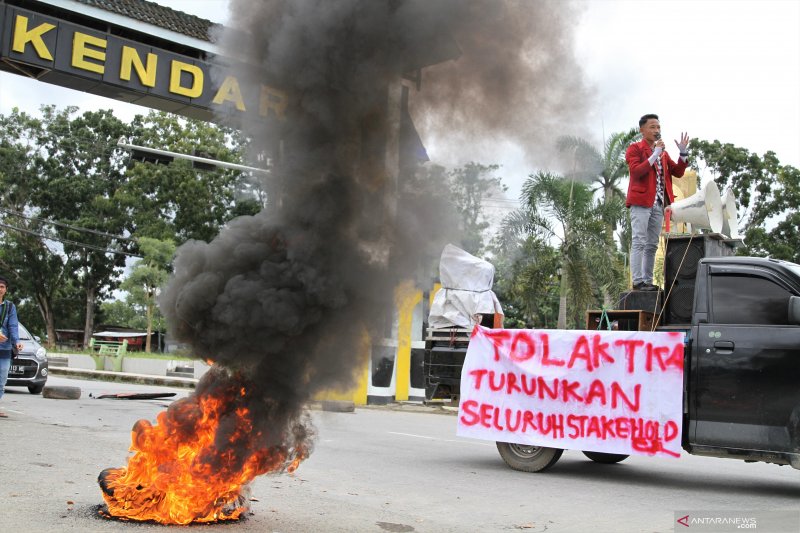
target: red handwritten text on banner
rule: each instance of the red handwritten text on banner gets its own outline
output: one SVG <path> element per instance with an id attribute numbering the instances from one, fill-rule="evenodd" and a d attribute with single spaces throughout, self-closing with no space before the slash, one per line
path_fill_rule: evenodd
<path id="1" fill-rule="evenodd" d="M 473 331 L 461 378 L 461 395 L 458 422 L 458 435 L 504 442 L 611 453 L 680 456 L 683 376 L 683 334 L 674 332 L 649 332 L 486 329 L 478 326 Z"/>

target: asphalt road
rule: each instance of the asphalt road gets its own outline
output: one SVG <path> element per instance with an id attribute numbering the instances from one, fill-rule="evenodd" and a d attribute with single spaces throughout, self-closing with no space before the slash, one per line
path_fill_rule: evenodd
<path id="1" fill-rule="evenodd" d="M 676 532 L 673 511 L 684 509 L 703 511 L 746 510 L 800 510 L 800 472 L 787 467 L 684 455 L 681 459 L 634 457 L 614 466 L 591 463 L 578 452 L 569 452 L 547 473 L 527 474 L 508 469 L 492 443 L 455 438 L 456 417 L 414 409 L 362 408 L 353 413 L 313 412 L 318 435 L 315 453 L 292 475 L 262 476 L 252 484 L 251 514 L 242 522 L 188 527 L 199 532 L 482 532 L 487 531 Z M 182 397 L 188 390 L 52 378 L 49 384 L 80 386 L 84 392 L 80 400 L 54 400 L 28 394 L 25 389 L 9 389 L 0 406 L 11 417 L 0 422 L 0 531 L 41 532 L 116 532 L 175 529 L 157 525 L 116 522 L 95 517 L 102 499 L 95 479 L 103 468 L 125 465 L 132 424 L 140 418 L 153 419 L 169 402 L 160 400 L 100 400 L 88 397 L 106 392 L 171 391 Z"/>

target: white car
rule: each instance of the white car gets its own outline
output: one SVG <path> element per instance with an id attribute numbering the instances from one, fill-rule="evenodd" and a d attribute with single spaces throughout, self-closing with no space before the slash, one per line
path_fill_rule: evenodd
<path id="1" fill-rule="evenodd" d="M 48 375 L 48 365 L 46 349 L 39 343 L 39 339 L 31 335 L 21 323 L 19 329 L 19 341 L 23 346 L 22 350 L 12 359 L 6 386 L 26 386 L 31 394 L 40 394 L 46 383 Z"/>

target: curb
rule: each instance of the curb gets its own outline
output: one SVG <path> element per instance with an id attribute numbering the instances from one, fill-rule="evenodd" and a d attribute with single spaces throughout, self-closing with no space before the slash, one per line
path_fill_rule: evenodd
<path id="1" fill-rule="evenodd" d="M 86 369 L 59 367 L 49 367 L 50 374 L 79 379 L 138 384 L 193 389 L 199 380 L 193 378 L 174 377 L 91 370 Z M 343 402 L 314 400 L 309 404 L 312 409 L 333 412 L 353 412 L 359 409 L 373 409 L 434 414 L 449 416 L 454 416 L 458 414 L 458 408 L 434 403 L 424 404 L 413 402 L 390 403 L 382 405 L 356 405 L 348 401 Z"/>
<path id="2" fill-rule="evenodd" d="M 56 375 L 80 379 L 141 384 L 146 385 L 153 385 L 182 388 L 194 388 L 198 380 L 194 378 L 175 377 L 159 376 L 140 374 L 123 373 L 110 371 L 100 371 L 74 368 L 56 367 L 50 367 L 49 371 L 51 375 Z"/>

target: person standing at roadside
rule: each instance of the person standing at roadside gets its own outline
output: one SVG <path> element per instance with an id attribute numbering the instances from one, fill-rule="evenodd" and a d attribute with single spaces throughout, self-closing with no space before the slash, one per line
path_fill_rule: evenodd
<path id="1" fill-rule="evenodd" d="M 679 178 L 684 175 L 687 164 L 689 137 L 687 133 L 682 133 L 680 141 L 675 140 L 680 156 L 678 162 L 673 161 L 667 153 L 665 144 L 661 137 L 661 129 L 658 115 L 646 114 L 640 118 L 639 124 L 642 140 L 629 146 L 625 156 L 629 169 L 630 178 L 626 200 L 626 206 L 630 211 L 632 235 L 631 260 L 631 271 L 634 290 L 656 291 L 660 288 L 652 283 L 655 258 L 664 216 L 664 209 L 674 201 L 672 186 L 672 175 Z"/>
<path id="2" fill-rule="evenodd" d="M 21 350 L 22 346 L 19 340 L 18 327 L 19 327 L 16 308 L 12 302 L 6 301 L 5 297 L 8 289 L 8 281 L 4 278 L 0 276 L 0 399 L 2 399 L 13 355 L 13 349 Z M 8 415 L 0 410 L 0 418 L 7 418 Z"/>

